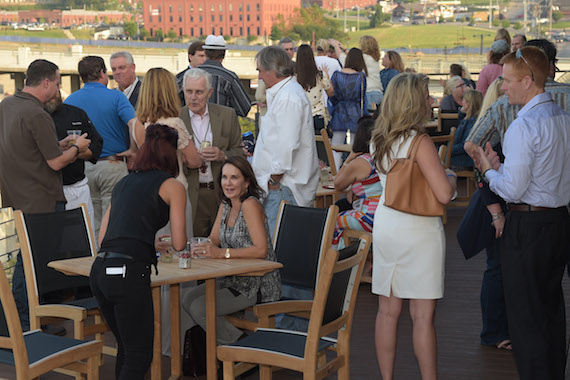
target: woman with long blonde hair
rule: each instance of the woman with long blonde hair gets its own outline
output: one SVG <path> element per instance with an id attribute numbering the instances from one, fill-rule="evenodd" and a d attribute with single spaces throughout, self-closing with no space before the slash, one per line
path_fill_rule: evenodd
<path id="1" fill-rule="evenodd" d="M 443 286 L 445 254 L 445 237 L 441 218 L 415 215 L 396 210 L 385 206 L 385 191 L 381 197 L 373 222 L 374 260 L 372 283 L 372 292 L 379 295 L 379 306 L 376 320 L 375 339 L 378 363 L 383 380 L 393 379 L 397 337 L 397 328 L 403 299 L 410 299 L 410 313 L 413 324 L 413 343 L 422 378 L 432 380 L 437 378 L 437 350 L 434 320 L 436 300 L 443 297 Z M 403 73 L 393 78 L 387 89 L 373 135 L 374 161 L 378 169 L 382 187 L 386 188 L 387 174 L 394 159 L 407 157 L 409 148 L 416 135 L 425 133 L 423 124 L 431 110 L 432 99 L 429 94 L 427 77 L 421 74 Z M 425 137 L 420 140 L 415 160 L 434 194 L 443 205 L 449 203 L 455 191 L 455 176 L 453 172 L 444 169 L 432 141 Z"/>

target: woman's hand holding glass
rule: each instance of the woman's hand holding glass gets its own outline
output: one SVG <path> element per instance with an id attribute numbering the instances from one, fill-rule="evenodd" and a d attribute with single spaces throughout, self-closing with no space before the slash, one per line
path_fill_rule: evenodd
<path id="1" fill-rule="evenodd" d="M 212 242 L 209 238 L 199 237 L 195 237 L 197 238 L 192 238 L 190 242 L 191 252 L 193 258 L 223 258 L 224 256 L 221 248 L 214 246 Z"/>

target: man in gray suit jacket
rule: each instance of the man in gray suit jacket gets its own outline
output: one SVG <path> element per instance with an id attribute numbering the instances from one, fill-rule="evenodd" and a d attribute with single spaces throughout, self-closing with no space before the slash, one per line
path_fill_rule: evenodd
<path id="1" fill-rule="evenodd" d="M 214 223 L 220 203 L 217 190 L 219 185 L 219 178 L 223 161 L 229 156 L 244 154 L 242 147 L 241 131 L 236 112 L 231 108 L 207 102 L 212 92 L 211 75 L 205 71 L 197 68 L 188 70 L 184 76 L 184 94 L 187 105 L 182 108 L 180 116 L 193 139 L 203 161 L 202 167 L 195 169 L 184 168 L 188 183 L 188 191 L 193 213 L 193 220 L 194 236 L 208 236 Z"/>

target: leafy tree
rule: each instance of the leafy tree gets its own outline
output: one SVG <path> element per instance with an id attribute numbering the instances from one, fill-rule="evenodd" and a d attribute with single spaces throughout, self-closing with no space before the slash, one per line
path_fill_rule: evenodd
<path id="1" fill-rule="evenodd" d="M 389 14 L 384 14 L 382 8 L 380 4 L 376 4 L 374 8 L 374 12 L 372 17 L 370 20 L 370 27 L 372 28 L 379 27 L 383 22 L 387 22 L 391 19 L 391 15 Z"/>
<path id="2" fill-rule="evenodd" d="M 505 18 L 502 22 L 502 26 L 503 28 L 507 28 L 510 27 L 511 24 L 509 20 Z"/>
<path id="3" fill-rule="evenodd" d="M 273 25 L 271 30 L 270 39 L 274 41 L 277 41 L 283 38 L 283 33 L 281 29 L 278 25 Z"/>
<path id="4" fill-rule="evenodd" d="M 516 30 L 520 30 L 522 27 L 522 26 L 521 22 L 518 21 L 513 24 L 513 28 Z"/>
<path id="5" fill-rule="evenodd" d="M 137 25 L 136 23 L 131 21 L 128 21 L 124 23 L 124 30 L 126 35 L 131 38 L 135 36 L 137 33 Z"/>
<path id="6" fill-rule="evenodd" d="M 158 41 L 163 41 L 164 37 L 164 33 L 162 29 L 160 28 L 155 31 L 155 37 L 157 40 Z"/>
<path id="7" fill-rule="evenodd" d="M 563 17 L 563 13 L 560 11 L 556 11 L 552 12 L 552 17 L 555 22 L 558 22 Z"/>
<path id="8" fill-rule="evenodd" d="M 500 20 L 496 18 L 494 20 L 493 18 L 492 24 L 495 28 L 496 27 L 500 26 Z"/>
<path id="9" fill-rule="evenodd" d="M 438 21 L 438 23 L 444 23 L 445 21 L 445 19 L 443 15 L 440 15 Z"/>
<path id="10" fill-rule="evenodd" d="M 347 35 L 341 30 L 341 26 L 334 20 L 325 17 L 325 12 L 315 4 L 313 6 L 295 10 L 295 14 L 289 21 L 288 26 L 282 16 L 276 24 L 277 28 L 272 28 L 271 39 L 281 39 L 279 37 L 287 36 L 294 40 L 312 40 L 314 31 L 316 39 L 326 38 L 345 39 Z"/>
<path id="11" fill-rule="evenodd" d="M 150 34 L 148 30 L 143 27 L 144 28 L 140 28 L 139 33 L 140 34 L 140 38 L 143 38 L 145 41 L 150 35 Z"/>
<path id="12" fill-rule="evenodd" d="M 252 42 L 256 40 L 257 38 L 257 36 L 249 35 L 247 37 L 248 42 Z"/>
<path id="13" fill-rule="evenodd" d="M 172 29 L 170 29 L 167 33 L 167 37 L 172 40 L 176 38 L 177 36 L 176 32 Z"/>

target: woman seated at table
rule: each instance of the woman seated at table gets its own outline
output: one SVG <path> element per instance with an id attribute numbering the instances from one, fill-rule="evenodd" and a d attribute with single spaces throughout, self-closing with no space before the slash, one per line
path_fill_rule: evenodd
<path id="1" fill-rule="evenodd" d="M 263 191 L 257 183 L 251 165 L 244 157 L 230 157 L 222 165 L 221 175 L 218 179 L 218 186 L 221 202 L 215 222 L 209 237 L 211 243 L 200 244 L 194 249 L 194 253 L 200 256 L 221 259 L 263 259 L 277 261 L 270 238 L 268 226 L 263 207 L 260 201 Z M 273 271 L 263 276 L 230 276 L 217 281 L 216 300 L 218 344 L 231 344 L 244 334 L 222 316 L 242 310 L 259 302 L 268 302 L 281 299 L 281 282 L 279 272 Z M 205 284 L 201 284 L 187 293 L 183 300 L 182 306 L 196 324 L 192 329 L 206 328 Z M 191 335 L 202 335 L 196 334 L 191 331 Z"/>
<path id="2" fill-rule="evenodd" d="M 368 232 L 372 232 L 374 216 L 382 191 L 382 187 L 369 149 L 369 145 L 375 120 L 370 117 L 364 117 L 359 120 L 352 151 L 342 166 L 334 181 L 335 189 L 342 191 L 350 187 L 347 196 L 347 200 L 352 203 L 352 209 L 340 213 L 337 218 L 333 240 L 333 245 L 340 249 L 344 247 L 344 242 L 342 238 L 343 232 L 346 228 Z"/>
<path id="3" fill-rule="evenodd" d="M 186 191 L 183 185 L 174 178 L 178 173 L 177 150 L 178 135 L 176 130 L 160 124 L 153 124 L 146 129 L 145 142 L 138 151 L 132 173 L 117 183 L 112 193 L 111 204 L 102 221 L 100 235 L 101 248 L 91 270 L 90 283 L 92 291 L 98 302 L 104 318 L 116 338 L 118 349 L 115 371 L 116 380 L 143 380 L 153 358 L 154 314 L 150 283 L 151 266 L 157 264 L 154 242 L 155 233 L 171 219 L 171 243 L 175 250 L 184 250 L 187 241 L 185 221 Z"/>
<path id="4" fill-rule="evenodd" d="M 450 166 L 453 171 L 469 170 L 473 170 L 473 161 L 464 148 L 464 144 L 471 129 L 477 120 L 483 99 L 481 92 L 472 89 L 465 92 L 462 110 L 465 114 L 465 117 L 460 122 L 455 135 L 451 156 L 451 161 Z"/>
<path id="5" fill-rule="evenodd" d="M 463 100 L 464 92 L 467 86 L 463 80 L 460 76 L 452 76 L 447 82 L 446 86 L 446 90 L 447 96 L 442 99 L 440 107 L 441 112 L 448 113 L 457 113 L 463 105 Z"/>

